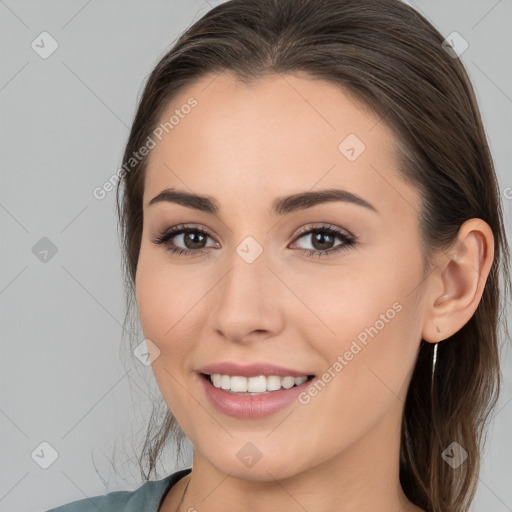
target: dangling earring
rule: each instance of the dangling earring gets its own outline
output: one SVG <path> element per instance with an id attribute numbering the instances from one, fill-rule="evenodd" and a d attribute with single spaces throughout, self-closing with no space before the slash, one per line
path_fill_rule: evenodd
<path id="1" fill-rule="evenodd" d="M 435 368 L 437 359 L 437 355 L 438 343 L 440 342 L 436 342 L 434 346 L 433 354 L 432 373 L 432 381 L 434 377 Z"/>
<path id="2" fill-rule="evenodd" d="M 433 358 L 431 376 L 431 400 L 432 404 L 434 399 L 433 395 L 434 381 L 434 374 L 436 365 L 437 357 L 438 342 L 436 342 L 434 346 L 433 354 Z"/>
<path id="3" fill-rule="evenodd" d="M 433 392 L 434 379 L 434 375 L 437 359 L 438 343 L 440 342 L 436 342 L 434 345 L 433 354 L 432 368 L 431 375 L 431 397 Z M 436 330 L 439 335 L 442 331 L 442 329 L 437 326 L 436 325 Z"/>

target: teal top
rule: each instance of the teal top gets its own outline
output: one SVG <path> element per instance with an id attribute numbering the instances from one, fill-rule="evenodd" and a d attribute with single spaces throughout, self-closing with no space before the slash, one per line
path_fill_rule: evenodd
<path id="1" fill-rule="evenodd" d="M 104 495 L 82 499 L 45 511 L 48 512 L 97 512 L 100 510 L 103 512 L 158 512 L 168 492 L 174 484 L 183 477 L 190 473 L 192 468 L 186 468 L 178 471 L 162 479 L 155 481 L 148 481 L 133 491 L 115 491 Z"/>

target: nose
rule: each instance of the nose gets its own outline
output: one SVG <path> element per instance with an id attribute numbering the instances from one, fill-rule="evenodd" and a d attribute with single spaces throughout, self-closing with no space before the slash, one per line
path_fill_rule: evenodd
<path id="1" fill-rule="evenodd" d="M 277 336 L 283 328 L 283 307 L 290 299 L 283 296 L 286 292 L 285 288 L 270 268 L 268 259 L 264 250 L 255 260 L 249 263 L 235 252 L 229 262 L 230 268 L 212 292 L 212 301 L 215 305 L 210 312 L 209 321 L 210 328 L 225 339 L 236 342 L 244 342 Z"/>

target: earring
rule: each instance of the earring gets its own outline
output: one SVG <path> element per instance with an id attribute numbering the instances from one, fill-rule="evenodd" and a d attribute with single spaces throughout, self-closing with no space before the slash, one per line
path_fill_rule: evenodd
<path id="1" fill-rule="evenodd" d="M 437 355 L 438 343 L 440 342 L 436 342 L 434 346 L 433 354 L 432 373 L 432 381 L 433 383 L 434 373 L 437 359 Z"/>
<path id="2" fill-rule="evenodd" d="M 433 378 L 435 369 L 437 358 L 438 342 L 436 342 L 434 346 L 433 354 L 432 373 L 432 380 Z M 438 334 L 441 334 L 442 333 L 442 329 L 438 326 L 436 326 L 436 330 Z"/>
<path id="3" fill-rule="evenodd" d="M 433 355 L 432 369 L 431 376 L 431 384 L 430 389 L 431 401 L 433 402 L 434 398 L 433 394 L 434 384 L 434 374 L 436 365 L 437 357 L 438 343 L 440 342 L 436 342 L 434 346 Z"/>

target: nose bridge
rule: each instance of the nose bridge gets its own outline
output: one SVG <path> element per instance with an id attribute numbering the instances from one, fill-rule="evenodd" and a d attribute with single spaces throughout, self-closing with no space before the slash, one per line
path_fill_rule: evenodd
<path id="1" fill-rule="evenodd" d="M 274 331 L 280 328 L 281 314 L 278 297 L 279 293 L 276 277 L 267 267 L 272 265 L 269 259 L 269 252 L 253 237 L 248 236 L 234 248 L 233 252 L 226 262 L 229 270 L 218 286 L 215 295 L 215 306 L 210 315 L 210 324 L 213 329 L 222 333 L 227 337 L 235 339 L 241 339 L 255 330 Z"/>

